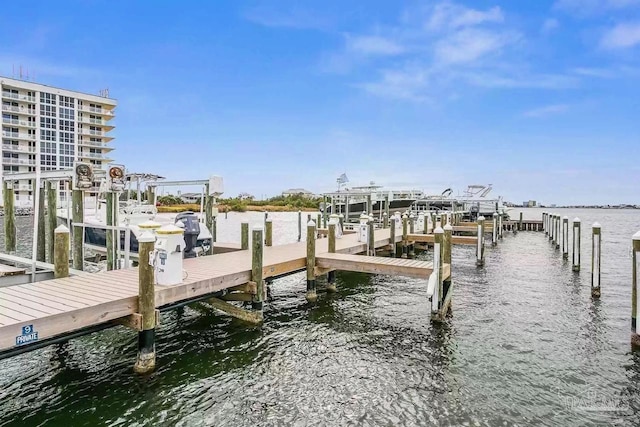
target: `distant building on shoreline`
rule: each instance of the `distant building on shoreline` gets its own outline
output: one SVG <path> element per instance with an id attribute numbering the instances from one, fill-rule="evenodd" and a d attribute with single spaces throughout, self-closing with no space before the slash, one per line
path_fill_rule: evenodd
<path id="1" fill-rule="evenodd" d="M 282 192 L 282 196 L 286 197 L 295 196 L 301 196 L 305 198 L 313 198 L 316 196 L 312 192 L 302 188 L 292 188 Z"/>
<path id="2" fill-rule="evenodd" d="M 534 200 L 531 200 L 523 202 L 522 207 L 529 208 L 537 207 L 537 202 Z"/>
<path id="3" fill-rule="evenodd" d="M 0 76 L 0 83 L 2 103 L 2 165 L 0 176 L 6 178 L 10 173 L 27 172 L 35 172 L 37 165 L 44 171 L 52 170 L 71 169 L 75 160 L 90 163 L 97 169 L 103 169 L 111 160 L 108 153 L 114 149 L 107 144 L 114 139 L 108 133 L 115 128 L 112 122 L 117 101 L 108 97 L 107 91 L 101 91 L 100 95 L 95 95 L 53 87 L 28 81 L 9 78 Z M 32 179 L 24 179 L 14 183 L 16 206 L 32 206 L 34 198 L 34 184 Z M 95 194 L 98 188 L 94 187 L 88 194 Z"/>

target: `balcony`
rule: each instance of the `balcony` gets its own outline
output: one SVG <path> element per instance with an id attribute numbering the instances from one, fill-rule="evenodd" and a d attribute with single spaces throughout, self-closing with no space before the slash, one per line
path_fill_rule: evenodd
<path id="1" fill-rule="evenodd" d="M 79 140 L 78 143 L 81 146 L 97 147 L 102 149 L 104 151 L 102 152 L 108 151 L 112 151 L 113 149 L 112 147 L 108 146 L 106 142 L 88 141 L 83 140 Z"/>
<path id="2" fill-rule="evenodd" d="M 2 136 L 6 138 L 16 139 L 23 140 L 36 140 L 35 135 L 32 135 L 24 133 L 18 133 L 6 131 L 2 131 Z"/>
<path id="3" fill-rule="evenodd" d="M 28 95 L 12 93 L 7 91 L 3 91 L 2 93 L 2 97 L 5 98 L 12 99 L 34 103 L 36 102 L 36 98 L 33 96 L 28 96 Z"/>
<path id="4" fill-rule="evenodd" d="M 16 191 L 33 191 L 33 185 L 25 184 L 14 184 L 13 188 L 15 192 Z"/>
<path id="5" fill-rule="evenodd" d="M 29 115 L 35 115 L 36 113 L 35 109 L 31 109 L 22 107 L 6 105 L 2 105 L 2 111 Z"/>
<path id="6" fill-rule="evenodd" d="M 4 165 L 8 165 L 29 166 L 35 166 L 37 161 L 33 160 L 26 159 L 12 158 L 7 158 L 3 157 L 2 162 Z"/>
<path id="7" fill-rule="evenodd" d="M 2 150 L 5 151 L 11 152 L 28 153 L 35 153 L 36 151 L 35 147 L 24 146 L 20 145 L 2 143 Z"/>
<path id="8" fill-rule="evenodd" d="M 106 116 L 110 118 L 114 116 L 114 113 L 110 110 L 94 107 L 82 106 L 77 108 L 79 111 L 92 113 Z"/>
<path id="9" fill-rule="evenodd" d="M 24 120 L 15 119 L 3 118 L 2 121 L 3 124 L 14 125 L 22 127 L 32 128 L 36 128 L 35 122 L 32 122 Z"/>
<path id="10" fill-rule="evenodd" d="M 92 130 L 82 128 L 84 129 L 79 129 L 79 132 L 84 135 L 96 136 L 100 136 L 101 137 L 106 135 L 106 132 L 104 131 Z"/>
<path id="11" fill-rule="evenodd" d="M 92 153 L 80 152 L 79 155 L 80 158 L 88 158 L 92 159 L 105 160 L 106 158 L 104 154 L 105 153 Z"/>

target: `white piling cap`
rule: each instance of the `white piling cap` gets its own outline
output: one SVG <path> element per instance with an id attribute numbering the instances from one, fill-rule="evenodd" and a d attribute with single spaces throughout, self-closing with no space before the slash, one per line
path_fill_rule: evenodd
<path id="1" fill-rule="evenodd" d="M 398 211 L 397 211 L 393 213 L 395 214 L 393 215 L 399 216 L 402 214 Z"/>
<path id="2" fill-rule="evenodd" d="M 69 229 L 63 224 L 62 224 L 55 228 L 54 233 L 69 233 Z"/>
<path id="3" fill-rule="evenodd" d="M 148 230 L 145 230 L 137 239 L 139 243 L 146 243 L 155 242 L 156 238 L 153 233 Z"/>
<path id="4" fill-rule="evenodd" d="M 268 218 L 264 221 L 267 222 L 272 222 L 273 221 L 272 218 Z"/>
<path id="5" fill-rule="evenodd" d="M 631 239 L 635 241 L 640 240 L 640 231 L 636 232 Z"/>
<path id="6" fill-rule="evenodd" d="M 310 220 L 307 224 L 307 226 L 316 226 L 316 224 L 314 220 Z"/>
<path id="7" fill-rule="evenodd" d="M 402 216 L 403 219 L 407 219 L 408 217 L 407 213 L 405 212 Z"/>
<path id="8" fill-rule="evenodd" d="M 449 223 L 448 223 L 444 226 L 444 230 L 447 231 L 451 231 L 453 230 L 453 226 Z"/>
<path id="9" fill-rule="evenodd" d="M 598 222 L 594 222 L 592 226 L 592 228 L 601 228 L 601 226 Z"/>
<path id="10" fill-rule="evenodd" d="M 579 223 L 582 221 L 577 217 L 575 218 L 574 218 L 573 222 L 575 223 Z"/>
<path id="11" fill-rule="evenodd" d="M 254 231 L 264 231 L 264 227 L 261 225 L 256 225 L 251 229 Z M 313 222 L 312 220 L 311 222 Z"/>
<path id="12" fill-rule="evenodd" d="M 386 218 L 387 214 L 387 213 L 386 210 L 383 214 L 383 216 L 385 216 Z"/>
<path id="13" fill-rule="evenodd" d="M 151 220 L 147 220 L 137 225 L 141 229 L 156 229 L 161 227 L 163 225 L 159 223 Z"/>
<path id="14" fill-rule="evenodd" d="M 369 215 L 363 212 L 360 216 L 359 219 L 362 220 L 369 219 Z"/>
<path id="15" fill-rule="evenodd" d="M 338 214 L 338 218 L 344 218 L 344 215 L 342 214 Z"/>
<path id="16" fill-rule="evenodd" d="M 476 219 L 479 221 L 484 221 L 485 219 L 485 217 L 484 216 L 480 216 Z"/>
<path id="17" fill-rule="evenodd" d="M 563 219 L 564 220 L 568 220 L 568 216 L 564 216 Z"/>
<path id="18" fill-rule="evenodd" d="M 434 230 L 434 234 L 443 234 L 444 232 L 443 228 L 439 226 Z"/>
<path id="19" fill-rule="evenodd" d="M 335 225 L 339 224 L 339 222 L 338 218 L 333 217 L 333 214 L 328 223 L 330 225 Z"/>
<path id="20" fill-rule="evenodd" d="M 493 213 L 493 217 L 497 217 L 498 215 L 498 213 Z"/>

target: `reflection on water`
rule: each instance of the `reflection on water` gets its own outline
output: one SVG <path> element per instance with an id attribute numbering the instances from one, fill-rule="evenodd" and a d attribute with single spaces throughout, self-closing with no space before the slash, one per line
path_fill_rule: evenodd
<path id="1" fill-rule="evenodd" d="M 640 414 L 640 356 L 629 352 L 630 280 L 629 244 L 631 235 L 640 228 L 640 215 L 635 211 L 567 210 L 566 215 L 580 217 L 586 225 L 598 220 L 603 225 L 602 298 L 594 302 L 590 296 L 590 227 L 583 226 L 583 270 L 576 275 L 542 233 L 507 234 L 497 249 L 488 248 L 486 268 L 475 268 L 473 247 L 453 248 L 454 284 L 453 316 L 443 325 L 431 326 L 424 281 L 343 272 L 338 274 L 338 294 L 322 294 L 315 306 L 305 303 L 305 278 L 303 273 L 274 281 L 263 327 L 253 327 L 219 315 L 206 305 L 196 304 L 164 314 L 158 337 L 158 369 L 152 376 L 138 377 L 131 373 L 136 350 L 135 333 L 119 327 L 0 362 L 0 425 L 149 425 L 248 425 L 406 425 L 425 424 L 478 425 L 635 425 Z M 262 213 L 234 214 L 219 219 L 220 241 L 239 241 L 240 220 L 248 218 L 257 225 L 264 219 Z M 297 214 L 272 214 L 276 244 L 294 241 L 297 236 Z M 525 217 L 540 218 L 541 210 L 525 210 Z M 430 252 L 419 256 L 429 260 Z M 29 229 L 27 220 L 19 225 Z"/>

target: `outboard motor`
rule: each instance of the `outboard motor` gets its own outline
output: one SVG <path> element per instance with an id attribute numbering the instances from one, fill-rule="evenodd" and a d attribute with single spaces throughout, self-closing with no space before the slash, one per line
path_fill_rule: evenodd
<path id="1" fill-rule="evenodd" d="M 176 217 L 176 225 L 177 225 L 184 229 L 184 235 L 185 247 L 183 255 L 184 258 L 193 258 L 197 256 L 195 250 L 200 232 L 200 227 L 196 215 L 190 211 L 179 213 Z"/>

